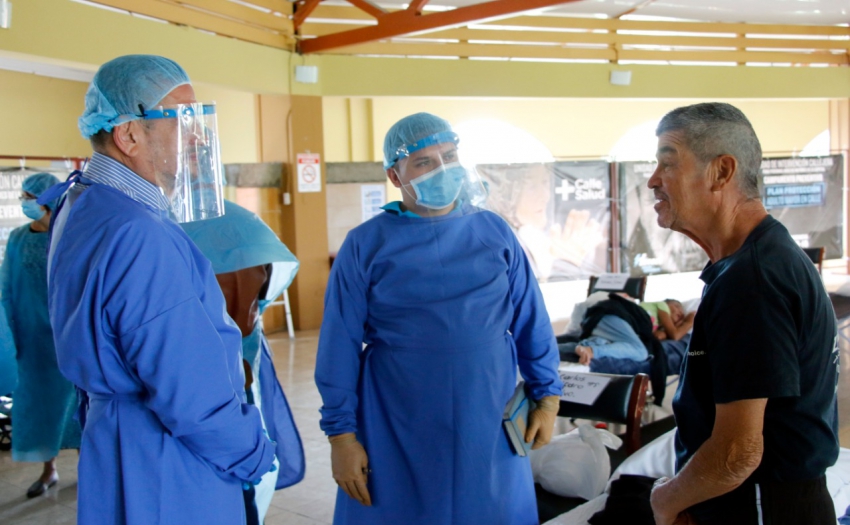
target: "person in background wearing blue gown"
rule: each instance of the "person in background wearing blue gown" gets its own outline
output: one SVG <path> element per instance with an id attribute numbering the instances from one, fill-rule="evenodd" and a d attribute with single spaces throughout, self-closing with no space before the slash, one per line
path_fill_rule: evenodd
<path id="1" fill-rule="evenodd" d="M 246 519 L 243 492 L 273 468 L 275 447 L 264 431 L 259 410 L 246 402 L 240 330 L 226 312 L 225 301 L 210 264 L 172 217 L 189 218 L 186 193 L 204 170 L 221 168 L 217 161 L 200 166 L 203 150 L 218 154 L 213 105 L 197 103 L 187 72 L 170 59 L 149 55 L 127 55 L 102 64 L 85 95 L 85 110 L 78 123 L 82 135 L 90 140 L 95 151 L 84 172 L 76 172 L 63 184 L 51 188 L 42 198 L 65 195 L 52 221 L 48 270 L 49 305 L 60 371 L 80 389 L 83 432 L 78 472 L 78 523 L 88 525 L 243 524 Z M 220 178 L 219 183 L 202 189 L 221 195 Z"/>
<path id="2" fill-rule="evenodd" d="M 547 311 L 526 256 L 508 224 L 497 215 L 478 207 L 486 193 L 474 174 L 464 169 L 458 161 L 458 138 L 446 120 L 423 112 L 400 119 L 387 133 L 384 144 L 384 166 L 391 183 L 402 190 L 402 201 L 385 205 L 384 212 L 350 231 L 331 269 L 319 339 L 315 378 L 323 400 L 320 426 L 330 439 L 333 476 L 338 485 L 334 525 L 375 524 L 437 525 L 446 524 L 530 525 L 539 523 L 529 461 L 512 450 L 502 424 L 502 414 L 516 387 L 518 368 L 526 383 L 527 394 L 539 403 L 529 416 L 526 440 L 538 449 L 551 439 L 562 387 L 557 371 L 559 355 Z"/>
<path id="3" fill-rule="evenodd" d="M 280 463 L 278 470 L 264 475 L 260 484 L 245 492 L 248 525 L 262 525 L 274 492 L 298 483 L 304 477 L 305 465 L 302 443 L 287 401 L 275 372 L 270 348 L 262 326 L 262 314 L 268 305 L 288 287 L 298 270 L 299 262 L 268 226 L 254 213 L 230 201 L 225 201 L 225 216 L 181 224 L 184 230 L 211 263 L 226 300 L 228 313 L 239 327 L 242 334 L 242 350 L 247 379 L 246 386 L 249 401 L 260 409 L 269 437 L 276 442 L 276 455 Z"/>
<path id="4" fill-rule="evenodd" d="M 28 176 L 23 182 L 21 200 L 24 215 L 33 221 L 13 230 L 10 235 L 0 273 L 0 290 L 2 301 L 15 343 L 19 378 L 12 409 L 14 425 L 14 438 L 12 444 L 12 457 L 14 461 L 45 463 L 42 474 L 28 489 L 27 496 L 31 498 L 41 495 L 59 481 L 55 460 L 59 449 L 80 448 L 80 424 L 73 418 L 76 401 L 75 387 L 59 372 L 47 305 L 47 260 L 48 230 L 51 214 L 56 206 L 56 201 L 40 206 L 35 199 L 59 180 L 47 172 Z"/>

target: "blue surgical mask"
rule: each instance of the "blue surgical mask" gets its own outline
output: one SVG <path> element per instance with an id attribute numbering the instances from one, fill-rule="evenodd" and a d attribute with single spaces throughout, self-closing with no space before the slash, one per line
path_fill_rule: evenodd
<path id="1" fill-rule="evenodd" d="M 35 199 L 29 200 L 23 200 L 21 204 L 24 215 L 32 220 L 37 221 L 41 219 L 45 214 L 45 212 Z"/>
<path id="2" fill-rule="evenodd" d="M 457 161 L 439 167 L 410 181 L 417 198 L 416 203 L 423 207 L 438 210 L 443 209 L 453 204 L 458 197 L 460 193 L 466 178 L 466 170 Z"/>
<path id="3" fill-rule="evenodd" d="M 258 358 L 260 350 L 262 332 L 263 331 L 259 322 L 255 324 L 254 329 L 248 336 L 242 338 L 242 347 L 243 359 L 248 362 L 255 374 L 258 369 Z"/>

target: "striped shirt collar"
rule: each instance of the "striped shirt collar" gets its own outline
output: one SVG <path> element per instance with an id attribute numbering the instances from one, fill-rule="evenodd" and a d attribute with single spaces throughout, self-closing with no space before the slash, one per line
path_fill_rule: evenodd
<path id="1" fill-rule="evenodd" d="M 170 208 L 169 203 L 159 187 L 152 184 L 119 162 L 108 156 L 95 152 L 85 167 L 84 176 L 97 183 L 105 185 L 120 191 L 129 197 L 156 210 L 167 212 Z"/>

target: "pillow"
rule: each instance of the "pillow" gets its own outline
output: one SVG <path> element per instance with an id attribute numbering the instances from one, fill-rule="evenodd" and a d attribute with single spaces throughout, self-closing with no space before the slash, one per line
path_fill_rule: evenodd
<path id="1" fill-rule="evenodd" d="M 577 497 L 587 500 L 593 499 L 602 493 L 611 471 L 610 459 L 605 447 L 616 449 L 622 445 L 622 440 L 606 430 L 597 429 L 589 425 L 582 425 L 572 432 L 554 437 L 548 445 L 530 453 L 531 468 L 535 482 L 540 484 L 546 491 L 564 497 Z"/>
<path id="2" fill-rule="evenodd" d="M 606 494 L 610 489 L 611 482 L 617 479 L 623 474 L 638 475 L 657 478 L 664 477 L 671 477 L 675 475 L 675 463 L 676 459 L 674 447 L 674 440 L 676 429 L 672 429 L 637 451 L 626 459 L 612 474 L 605 490 Z"/>
<path id="3" fill-rule="evenodd" d="M 683 308 L 685 313 L 696 312 L 699 306 L 701 301 L 701 297 L 698 297 L 691 299 L 682 302 Z"/>

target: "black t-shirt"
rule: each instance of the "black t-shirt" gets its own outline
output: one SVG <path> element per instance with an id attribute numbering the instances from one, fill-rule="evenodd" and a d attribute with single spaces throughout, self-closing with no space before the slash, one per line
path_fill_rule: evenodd
<path id="1" fill-rule="evenodd" d="M 682 469 L 695 452 L 711 435 L 715 418 L 715 405 L 747 399 L 767 398 L 764 426 L 764 452 L 761 464 L 748 481 L 750 485 L 764 481 L 802 481 L 819 477 L 836 461 L 839 450 L 837 420 L 838 341 L 835 314 L 819 275 L 811 261 L 792 239 L 784 226 L 769 215 L 752 231 L 741 248 L 731 255 L 705 267 L 700 278 L 706 283 L 673 405 L 678 428 L 676 439 L 677 471 Z M 703 508 L 721 504 L 731 493 L 698 505 Z M 747 483 L 737 490 L 748 490 Z"/>

